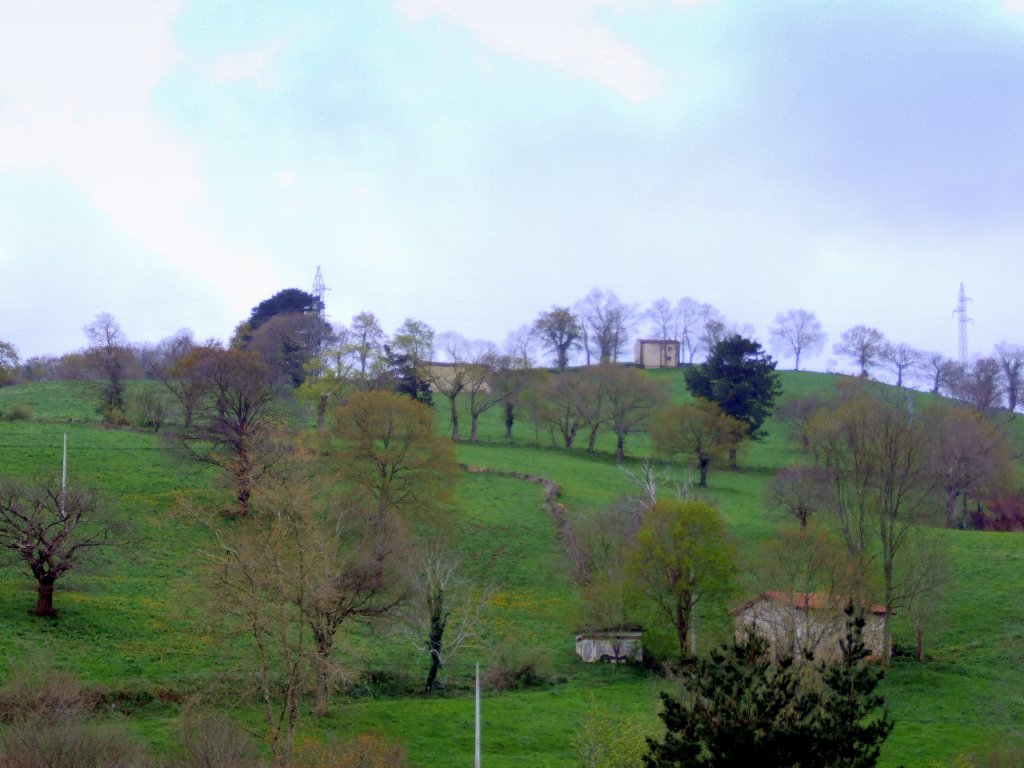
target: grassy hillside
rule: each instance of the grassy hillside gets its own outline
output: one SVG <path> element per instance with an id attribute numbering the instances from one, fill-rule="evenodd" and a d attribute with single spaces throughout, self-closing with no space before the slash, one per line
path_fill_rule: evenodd
<path id="1" fill-rule="evenodd" d="M 18 563 L 0 569 L 0 659 L 10 662 L 40 654 L 107 690 L 110 702 L 159 748 L 167 748 L 176 738 L 179 701 L 198 692 L 217 691 L 221 675 L 246 659 L 242 640 L 223 640 L 209 606 L 202 553 L 211 545 L 204 530 L 174 510 L 176 494 L 189 489 L 205 497 L 217 493 L 217 476 L 174 452 L 158 434 L 102 429 L 82 385 L 50 382 L 0 389 L 0 414 L 20 405 L 31 408 L 30 420 L 0 421 L 0 465 L 5 476 L 59 475 L 62 435 L 68 433 L 71 481 L 97 489 L 106 500 L 120 546 L 107 549 L 66 580 L 55 601 L 61 615 L 53 621 L 32 617 L 33 583 Z M 339 642 L 342 663 L 371 673 L 325 721 L 303 718 L 301 729 L 314 735 L 342 736 L 376 728 L 404 741 L 412 758 L 424 766 L 464 766 L 472 756 L 472 703 L 467 693 L 474 662 L 493 667 L 499 654 L 519 654 L 546 671 L 550 684 L 513 693 L 488 693 L 484 708 L 485 755 L 489 766 L 572 766 L 572 740 L 588 706 L 644 713 L 654 730 L 660 678 L 636 670 L 578 664 L 571 648 L 580 608 L 538 485 L 490 474 L 462 473 L 455 491 L 450 536 L 468 555 L 466 569 L 495 591 L 478 640 L 447 669 L 448 694 L 431 699 L 405 693 L 423 678 L 427 666 L 398 634 L 357 631 Z M 956 568 L 941 627 L 926 638 L 930 657 L 925 665 L 897 658 L 883 685 L 896 726 L 883 752 L 883 766 L 945 766 L 957 755 L 1021 737 L 1024 717 L 1024 539 L 1023 535 L 944 531 Z M 631 490 L 629 478 L 613 461 L 614 440 L 604 434 L 595 453 L 555 448 L 524 419 L 516 424 L 513 442 L 505 441 L 503 415 L 495 408 L 482 416 L 479 443 L 457 445 L 458 460 L 466 465 L 540 475 L 561 484 L 570 516 L 589 516 Z M 708 495 L 719 504 L 750 574 L 758 545 L 783 523 L 763 511 L 764 484 L 776 469 L 801 458 L 780 425 L 769 421 L 767 438 L 746 450 L 739 472 L 712 471 Z M 836 378 L 823 374 L 783 373 L 784 398 L 833 388 Z M 646 435 L 632 435 L 627 442 L 627 469 L 650 452 Z M 686 398 L 679 371 L 652 372 L 680 401 Z M 901 617 L 896 617 L 896 643 L 909 646 L 913 637 Z M 256 708 L 233 703 L 236 718 L 256 722 Z M 690 476 L 687 467 L 672 465 L 666 470 L 680 484 Z M 447 409 L 438 401 L 437 429 L 447 434 Z M 759 588 L 748 575 L 745 588 Z"/>

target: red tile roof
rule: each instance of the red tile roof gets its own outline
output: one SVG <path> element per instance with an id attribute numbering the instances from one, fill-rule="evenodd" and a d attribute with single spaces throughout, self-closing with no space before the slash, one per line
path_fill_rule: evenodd
<path id="1" fill-rule="evenodd" d="M 750 600 L 732 612 L 737 613 L 763 600 L 789 605 L 799 610 L 818 610 L 837 606 L 837 602 L 841 608 L 843 603 L 847 602 L 847 598 L 839 599 L 835 596 L 821 593 L 789 592 L 777 591 L 765 591 Z M 885 615 L 886 611 L 883 605 L 874 604 L 864 606 L 866 612 L 876 615 Z"/>

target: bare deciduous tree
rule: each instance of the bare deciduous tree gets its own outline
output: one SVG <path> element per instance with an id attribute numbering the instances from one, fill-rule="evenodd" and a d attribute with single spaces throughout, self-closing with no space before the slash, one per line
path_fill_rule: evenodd
<path id="1" fill-rule="evenodd" d="M 1024 383 L 1024 347 L 1003 342 L 997 345 L 994 351 L 994 358 L 1000 366 L 1002 375 L 1002 387 L 1006 396 L 1007 408 L 1012 412 L 1016 410 L 1018 402 Z"/>
<path id="2" fill-rule="evenodd" d="M 534 365 L 538 346 L 540 341 L 536 328 L 530 325 L 523 325 L 507 334 L 503 349 L 504 353 L 509 359 L 512 367 L 520 369 L 531 369 Z"/>
<path id="3" fill-rule="evenodd" d="M 652 337 L 661 340 L 678 340 L 678 309 L 666 298 L 659 298 L 653 302 L 651 306 L 643 312 L 643 318 L 647 321 Z"/>
<path id="4" fill-rule="evenodd" d="M 956 526 L 956 502 L 962 498 L 964 510 L 959 525 L 966 526 L 966 506 L 968 494 L 997 493 L 1010 485 L 1013 471 L 1010 461 L 1008 441 L 1004 433 L 977 411 L 963 408 L 936 405 L 925 410 L 924 415 L 929 437 L 931 469 L 945 500 L 945 522 L 947 529 Z"/>
<path id="5" fill-rule="evenodd" d="M 880 566 L 884 591 L 883 654 L 887 660 L 891 651 L 891 615 L 897 601 L 895 570 L 897 559 L 908 544 L 916 525 L 928 509 L 936 482 L 929 461 L 929 437 L 924 420 L 915 417 L 905 403 L 890 403 L 878 394 L 857 386 L 832 410 L 817 420 L 819 433 L 816 439 L 819 459 L 832 484 L 831 503 L 833 514 L 851 556 L 858 560 L 866 575 L 873 561 Z M 869 544 L 876 537 L 876 545 Z"/>
<path id="6" fill-rule="evenodd" d="M 923 353 L 905 343 L 893 344 L 885 343 L 880 354 L 881 359 L 885 362 L 896 375 L 896 387 L 903 388 L 906 374 L 919 366 L 923 359 Z"/>
<path id="7" fill-rule="evenodd" d="M 452 332 L 444 332 L 437 337 L 439 352 L 448 359 L 431 362 L 428 374 L 429 381 L 434 390 L 449 400 L 452 440 L 457 442 L 461 439 L 459 428 L 459 413 L 457 405 L 458 396 L 465 391 L 467 384 L 469 360 L 469 342 L 459 334 Z"/>
<path id="8" fill-rule="evenodd" d="M 834 345 L 833 350 L 836 354 L 842 355 L 851 359 L 859 366 L 859 372 L 861 376 L 867 376 L 870 368 L 880 360 L 885 346 L 884 335 L 876 329 L 861 325 L 857 325 L 843 332 L 840 337 L 840 341 Z"/>
<path id="9" fill-rule="evenodd" d="M 901 561 L 895 582 L 896 604 L 904 609 L 914 628 L 917 660 L 922 663 L 925 659 L 923 631 L 935 623 L 948 589 L 952 583 L 952 567 L 946 542 L 933 533 L 920 532 L 911 541 L 905 556 Z"/>
<path id="10" fill-rule="evenodd" d="M 794 370 L 799 370 L 801 356 L 805 354 L 813 355 L 821 352 L 827 339 L 827 335 L 814 313 L 803 309 L 791 309 L 783 313 L 778 313 L 769 329 L 773 349 L 791 352 L 795 360 Z"/>
<path id="11" fill-rule="evenodd" d="M 195 411 L 206 392 L 208 382 L 204 374 L 203 360 L 206 355 L 220 350 L 220 345 L 212 340 L 202 345 L 196 344 L 191 330 L 186 328 L 178 331 L 172 336 L 158 343 L 159 362 L 155 369 L 155 375 L 180 404 L 184 413 L 184 427 L 187 431 L 192 428 Z"/>
<path id="12" fill-rule="evenodd" d="M 726 415 L 716 404 L 698 397 L 693 403 L 669 407 L 660 414 L 651 430 L 653 444 L 659 453 L 670 456 L 676 454 L 692 456 L 697 463 L 699 474 L 698 487 L 706 487 L 708 471 L 712 465 L 727 457 L 746 433 L 746 428 L 743 423 Z"/>
<path id="13" fill-rule="evenodd" d="M 54 592 L 57 582 L 78 565 L 83 554 L 89 549 L 106 544 L 108 540 L 108 530 L 98 518 L 98 503 L 87 494 L 71 489 L 64 491 L 59 484 L 49 483 L 30 486 L 7 480 L 0 484 L 0 548 L 9 550 L 28 566 L 37 583 L 37 601 L 34 613 L 38 616 L 51 617 L 57 614 L 54 604 Z"/>
<path id="14" fill-rule="evenodd" d="M 273 460 L 273 452 L 267 451 L 270 441 L 269 409 L 277 394 L 266 366 L 256 353 L 230 349 L 206 351 L 197 363 L 204 395 L 199 404 L 192 428 L 183 434 L 183 441 L 196 459 L 217 466 L 231 476 L 236 498 L 236 515 L 246 517 L 249 513 L 248 504 L 255 475 Z"/>
<path id="15" fill-rule="evenodd" d="M 489 599 L 488 589 L 477 589 L 460 571 L 463 557 L 445 552 L 441 547 L 433 546 L 423 552 L 413 578 L 411 598 L 405 616 L 406 635 L 415 648 L 429 657 L 429 666 L 424 689 L 429 694 L 434 691 L 441 668 L 448 663 L 464 644 L 475 636 L 479 618 Z"/>
<path id="16" fill-rule="evenodd" d="M 783 469 L 775 473 L 767 488 L 767 502 L 769 507 L 799 521 L 801 529 L 807 529 L 810 518 L 817 515 L 829 506 L 829 479 L 826 472 L 817 466 L 794 465 Z"/>
<path id="17" fill-rule="evenodd" d="M 814 415 L 829 404 L 829 399 L 818 393 L 813 392 L 806 395 L 795 397 L 791 396 L 784 399 L 776 410 L 775 415 L 788 426 L 788 430 L 792 439 L 799 440 L 805 453 L 811 449 L 811 429 Z"/>
<path id="18" fill-rule="evenodd" d="M 542 380 L 541 372 L 531 368 L 529 358 L 517 353 L 507 352 L 500 360 L 501 364 L 493 371 L 490 384 L 495 391 L 500 394 L 504 409 L 505 438 L 511 440 L 518 407 L 529 389 L 539 387 Z"/>
<path id="19" fill-rule="evenodd" d="M 118 322 L 111 314 L 105 312 L 97 315 L 93 322 L 85 326 L 83 330 L 89 342 L 86 357 L 90 365 L 103 379 L 100 410 L 104 420 L 112 424 L 120 424 L 124 423 L 126 369 L 131 361 L 131 355 L 126 337 Z"/>
<path id="20" fill-rule="evenodd" d="M 478 423 L 480 415 L 495 406 L 503 402 L 507 392 L 494 384 L 498 371 L 508 366 L 508 360 L 502 357 L 493 343 L 485 341 L 475 341 L 466 344 L 465 377 L 465 390 L 468 395 L 471 423 L 470 442 L 478 442 Z"/>
<path id="21" fill-rule="evenodd" d="M 954 396 L 979 412 L 986 413 L 1000 406 L 1003 396 L 1002 376 L 999 363 L 991 358 L 980 358 L 967 370 L 960 370 L 951 387 Z"/>
<path id="22" fill-rule="evenodd" d="M 927 372 L 930 383 L 930 390 L 932 394 L 938 394 L 942 391 L 947 391 L 956 379 L 958 372 L 957 364 L 940 353 L 936 352 L 926 352 L 921 363 L 922 369 Z"/>
<path id="23" fill-rule="evenodd" d="M 646 430 L 653 414 L 665 405 L 668 397 L 657 382 L 645 376 L 636 369 L 606 363 L 599 366 L 598 388 L 602 393 L 602 398 L 607 404 L 607 422 L 616 436 L 615 461 L 620 465 L 625 457 L 625 440 L 630 433 Z"/>
<path id="24" fill-rule="evenodd" d="M 587 364 L 591 364 L 591 352 L 603 363 L 616 361 L 622 349 L 628 342 L 637 313 L 635 305 L 624 304 L 612 291 L 594 288 L 576 305 L 576 312 L 587 332 Z"/>

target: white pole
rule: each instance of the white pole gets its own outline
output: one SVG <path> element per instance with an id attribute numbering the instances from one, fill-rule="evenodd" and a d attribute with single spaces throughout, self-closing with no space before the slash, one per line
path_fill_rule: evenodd
<path id="1" fill-rule="evenodd" d="M 480 684 L 479 665 L 477 662 L 476 668 L 475 703 L 475 760 L 474 764 L 475 768 L 481 768 L 481 740 L 480 695 Z"/>
<path id="2" fill-rule="evenodd" d="M 65 511 L 66 490 L 67 482 L 67 437 L 66 432 L 63 435 L 63 450 L 62 473 L 62 479 L 60 503 L 60 509 L 62 516 Z"/>

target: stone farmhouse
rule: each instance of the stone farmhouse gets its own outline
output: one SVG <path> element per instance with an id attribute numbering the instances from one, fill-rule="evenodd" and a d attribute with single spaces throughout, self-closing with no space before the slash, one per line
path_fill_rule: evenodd
<path id="1" fill-rule="evenodd" d="M 735 620 L 737 637 L 744 637 L 749 629 L 766 638 L 777 657 L 789 655 L 798 657 L 805 651 L 812 651 L 817 659 L 834 660 L 841 656 L 839 641 L 845 637 L 847 619 L 844 609 L 849 601 L 848 597 L 816 593 L 765 591 L 731 612 Z M 880 605 L 866 605 L 863 640 L 873 658 L 881 658 L 885 607 Z"/>

